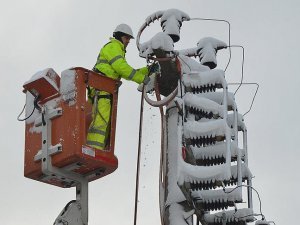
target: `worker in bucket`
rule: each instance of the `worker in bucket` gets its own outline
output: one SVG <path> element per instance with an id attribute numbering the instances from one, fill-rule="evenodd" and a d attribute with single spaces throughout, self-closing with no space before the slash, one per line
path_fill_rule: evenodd
<path id="1" fill-rule="evenodd" d="M 139 84 L 147 84 L 151 79 L 148 77 L 149 71 L 148 67 L 137 69 L 132 68 L 127 62 L 125 56 L 126 48 L 130 41 L 133 37 L 134 39 L 132 29 L 126 24 L 120 24 L 114 29 L 113 36 L 108 43 L 103 46 L 97 58 L 97 61 L 93 69 L 94 71 L 116 80 L 123 78 L 127 80 L 133 81 Z M 106 148 L 108 143 L 110 131 L 110 119 L 111 113 L 112 95 L 104 91 L 92 89 L 89 89 L 89 99 L 93 104 L 93 119 L 90 125 L 87 137 L 87 145 L 100 150 L 110 150 Z M 158 68 L 151 67 L 151 73 L 158 69 Z"/>

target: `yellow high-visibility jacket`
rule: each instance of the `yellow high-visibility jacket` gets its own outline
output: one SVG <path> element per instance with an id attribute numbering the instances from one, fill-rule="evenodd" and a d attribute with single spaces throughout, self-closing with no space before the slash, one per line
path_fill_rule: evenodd
<path id="1" fill-rule="evenodd" d="M 148 73 L 148 68 L 144 67 L 137 70 L 131 67 L 127 62 L 125 58 L 125 49 L 123 44 L 118 40 L 114 38 L 111 38 L 109 43 L 106 44 L 101 50 L 98 56 L 97 61 L 94 67 L 94 70 L 100 72 L 113 79 L 118 79 L 123 78 L 127 80 L 131 80 L 139 84 L 143 82 Z"/>

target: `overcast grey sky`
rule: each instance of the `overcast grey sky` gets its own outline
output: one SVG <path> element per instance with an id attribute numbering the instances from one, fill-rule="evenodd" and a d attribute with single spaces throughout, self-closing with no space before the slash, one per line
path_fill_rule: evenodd
<path id="1" fill-rule="evenodd" d="M 115 26 L 122 22 L 130 24 L 136 34 L 144 19 L 153 12 L 170 8 L 177 8 L 194 17 L 225 19 L 231 22 L 231 43 L 245 46 L 245 82 L 259 82 L 260 89 L 252 110 L 245 118 L 248 129 L 249 159 L 250 168 L 255 177 L 253 184 L 261 196 L 263 212 L 267 219 L 274 220 L 278 224 L 297 224 L 300 198 L 298 192 L 300 181 L 298 165 L 300 155 L 298 147 L 300 129 L 298 89 L 300 85 L 299 71 L 299 51 L 300 1 L 258 0 L 245 1 L 231 0 L 154 0 L 150 1 L 132 0 L 99 1 L 95 0 L 84 1 L 74 0 L 28 0 L 24 1 L 10 0 L 0 0 L 0 55 L 1 75 L 0 90 L 1 106 L 0 117 L 1 133 L 0 137 L 1 149 L 1 189 L 0 220 L 2 225 L 29 225 L 52 224 L 56 217 L 67 202 L 75 197 L 75 189 L 63 189 L 23 178 L 24 124 L 15 120 L 24 104 L 25 96 L 22 92 L 22 84 L 39 70 L 51 67 L 58 73 L 73 66 L 80 66 L 91 68 L 94 64 L 99 50 L 107 41 Z M 121 88 L 119 103 L 116 151 L 120 164 L 118 170 L 111 175 L 90 184 L 89 224 L 121 225 L 131 225 L 133 220 L 135 165 L 137 147 L 140 94 L 136 90 L 136 85 L 125 81 Z M 159 139 L 158 110 L 146 107 L 146 114 L 144 147 L 142 162 L 142 171 L 140 201 L 141 208 L 139 222 L 146 225 L 159 224 L 157 183 L 159 147 Z M 207 22 L 183 23 L 182 41 L 174 47 L 193 47 L 200 38 L 207 36 L 213 36 L 228 43 L 226 25 Z M 229 82 L 238 82 L 240 75 L 241 51 L 236 49 L 226 76 Z M 254 89 L 244 88 L 237 97 L 239 109 L 243 114 L 249 105 Z M 129 63 L 136 67 L 145 66 L 145 61 L 139 58 L 134 42 L 128 48 L 127 58 Z M 159 31 L 157 23 L 141 40 L 145 41 Z M 220 68 L 224 68 L 228 55 L 221 53 Z M 254 205 L 258 213 L 258 204 Z M 254 197 L 255 203 L 259 201 Z"/>

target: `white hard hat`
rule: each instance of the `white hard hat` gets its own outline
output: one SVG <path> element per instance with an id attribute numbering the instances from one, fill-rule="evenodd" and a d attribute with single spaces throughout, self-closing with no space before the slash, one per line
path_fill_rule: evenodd
<path id="1" fill-rule="evenodd" d="M 127 35 L 131 36 L 131 38 L 135 38 L 134 37 L 131 27 L 126 24 L 120 24 L 115 28 L 114 33 L 119 32 L 121 32 Z"/>

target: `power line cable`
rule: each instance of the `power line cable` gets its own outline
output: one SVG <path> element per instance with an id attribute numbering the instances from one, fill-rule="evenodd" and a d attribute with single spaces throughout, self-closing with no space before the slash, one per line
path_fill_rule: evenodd
<path id="1" fill-rule="evenodd" d="M 250 188 L 249 187 L 256 192 L 257 195 L 259 200 L 259 204 L 260 216 L 261 214 L 264 219 L 264 215 L 262 213 L 262 204 L 260 196 L 257 190 L 251 186 L 247 185 L 245 185 L 241 184 L 243 185 L 238 185 L 238 186 L 229 191 L 226 191 L 224 186 L 223 189 L 224 193 L 227 193 L 228 194 L 234 191 L 238 188 L 242 187 L 246 187 Z"/>
<path id="2" fill-rule="evenodd" d="M 247 82 L 248 83 L 242 83 L 243 86 L 244 85 L 256 85 L 257 87 L 252 99 L 251 104 L 248 110 L 249 111 L 247 111 L 242 115 L 244 116 L 250 112 L 254 103 L 256 96 L 258 92 L 259 86 L 260 88 L 259 84 L 254 82 L 255 83 L 251 83 Z M 240 85 L 241 83 L 228 83 L 228 85 Z"/>
<path id="3" fill-rule="evenodd" d="M 243 83 L 244 75 L 244 68 L 245 54 L 245 50 L 243 46 L 239 45 L 231 45 L 233 46 L 229 46 L 229 48 L 235 48 L 233 47 L 242 48 L 242 58 L 241 73 L 241 79 L 240 84 L 237 88 L 234 93 L 235 96 L 237 92 L 240 88 Z"/>

